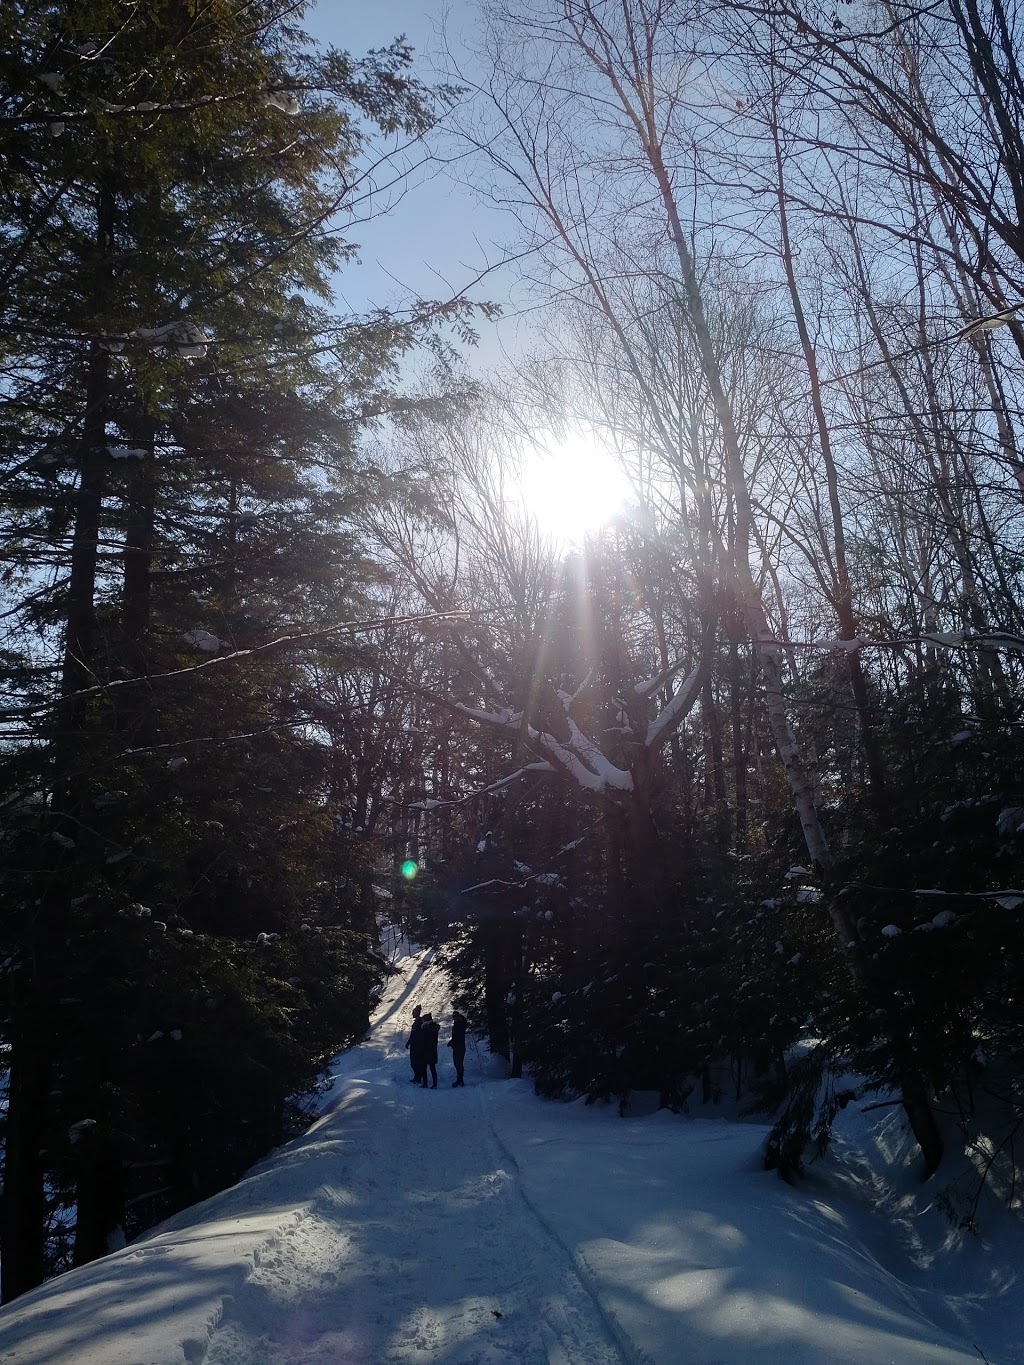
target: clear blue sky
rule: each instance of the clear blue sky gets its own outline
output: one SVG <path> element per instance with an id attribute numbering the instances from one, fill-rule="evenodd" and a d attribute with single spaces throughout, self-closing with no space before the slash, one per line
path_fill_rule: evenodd
<path id="1" fill-rule="evenodd" d="M 499 259 L 501 250 L 493 243 L 509 234 L 511 225 L 446 173 L 442 166 L 418 173 L 404 198 L 384 216 L 357 227 L 353 234 L 361 247 L 359 264 L 348 267 L 339 280 L 339 303 L 358 310 L 370 305 L 393 305 L 412 295 L 443 297 L 466 286 L 487 262 Z M 378 0 L 377 4 L 348 0 L 322 0 L 305 16 L 304 25 L 317 39 L 359 55 L 404 35 L 416 51 L 424 80 L 433 79 L 442 19 L 446 19 L 449 41 L 458 53 L 462 34 L 470 38 L 476 23 L 472 0 Z M 472 297 L 505 303 L 511 284 L 509 276 L 501 271 L 471 291 Z M 487 359 L 497 348 L 490 328 L 480 325 L 486 335 L 480 359 Z"/>

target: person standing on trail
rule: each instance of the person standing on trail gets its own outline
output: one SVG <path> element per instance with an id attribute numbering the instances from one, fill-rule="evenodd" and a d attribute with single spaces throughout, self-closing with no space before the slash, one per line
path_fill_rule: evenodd
<path id="1" fill-rule="evenodd" d="M 452 1034 L 448 1045 L 452 1050 L 452 1058 L 457 1077 L 452 1084 L 452 1088 L 464 1086 L 464 1063 L 466 1047 L 466 1041 L 467 1019 L 457 1010 L 453 1013 Z"/>
<path id="2" fill-rule="evenodd" d="M 417 1038 L 422 1025 L 420 1005 L 416 1005 L 412 1010 L 413 1020 L 408 1040 L 405 1045 L 409 1051 L 412 1074 L 411 1081 L 416 1082 L 421 1081 L 420 1071 L 421 1067 L 419 1061 L 422 1048 L 417 1045 Z"/>
<path id="3" fill-rule="evenodd" d="M 418 1034 L 418 1040 L 422 1039 L 423 1053 L 423 1061 L 421 1070 L 422 1084 L 424 1088 L 428 1088 L 427 1075 L 428 1066 L 432 1077 L 432 1088 L 437 1088 L 438 1039 L 440 1030 L 440 1025 L 432 1019 L 430 1012 L 423 1015 Z"/>

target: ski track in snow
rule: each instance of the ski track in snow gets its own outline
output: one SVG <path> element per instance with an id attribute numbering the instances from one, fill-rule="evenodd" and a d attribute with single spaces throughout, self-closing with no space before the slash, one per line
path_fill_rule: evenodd
<path id="1" fill-rule="evenodd" d="M 646 1365 L 641 1354 L 622 1347 L 567 1252 L 536 1216 L 521 1188 L 514 1159 L 500 1144 L 488 1116 L 486 1086 L 474 1084 L 474 1074 L 494 1066 L 486 1054 L 469 1050 L 466 1089 L 454 1090 L 446 1040 L 450 1002 L 441 983 L 424 973 L 432 953 L 404 963 L 404 976 L 392 979 L 369 1037 L 337 1063 L 334 1106 L 295 1147 L 307 1168 L 309 1143 L 322 1144 L 331 1171 L 306 1208 L 292 1215 L 255 1250 L 246 1280 L 210 1325 L 208 1342 L 192 1339 L 181 1344 L 188 1365 L 512 1365 Z M 442 1020 L 438 1089 L 425 1091 L 411 1084 L 404 1042 L 413 1003 Z M 287 1164 L 287 1149 L 274 1157 L 275 1165 Z"/>

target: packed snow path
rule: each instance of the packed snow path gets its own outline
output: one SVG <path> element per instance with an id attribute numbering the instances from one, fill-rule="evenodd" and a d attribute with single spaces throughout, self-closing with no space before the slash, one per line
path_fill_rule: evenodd
<path id="1" fill-rule="evenodd" d="M 622 1355 L 595 1299 L 581 1282 L 571 1257 L 533 1215 L 490 1124 L 482 1074 L 497 1074 L 495 1062 L 470 1039 L 466 1088 L 453 1089 L 447 1026 L 442 1032 L 437 1090 L 413 1085 L 405 1044 L 414 1003 L 448 1024 L 452 1012 L 449 991 L 429 952 L 402 961 L 401 974 L 391 979 L 368 1038 L 338 1060 L 329 1108 L 304 1137 L 280 1151 L 232 1189 L 166 1223 L 125 1251 L 62 1278 L 0 1313 L 0 1361 L 31 1365 L 324 1365 L 619 1365 L 636 1357 Z"/>
<path id="2" fill-rule="evenodd" d="M 760 1127 L 710 1118 L 682 1119 L 666 1113 L 622 1120 L 606 1108 L 539 1102 L 527 1081 L 508 1081 L 482 1048 L 469 1048 L 466 1089 L 451 1089 L 449 990 L 429 951 L 400 960 L 366 1040 L 337 1060 L 327 1108 L 311 1129 L 219 1195 L 175 1217 L 129 1247 L 56 1280 L 0 1311 L 0 1365 L 884 1365 L 1024 1365 L 1018 1257 L 945 1271 L 937 1259 L 925 1275 L 898 1251 L 894 1230 L 835 1187 L 789 1189 L 762 1170 Z M 415 1003 L 442 1021 L 438 1090 L 413 1086 L 404 1044 Z"/>
<path id="3" fill-rule="evenodd" d="M 324 1177 L 311 1203 L 255 1251 L 254 1270 L 213 1331 L 203 1365 L 370 1365 L 427 1365 L 623 1365 L 596 1303 L 579 1281 L 570 1259 L 526 1207 L 508 1160 L 494 1139 L 479 1084 L 453 1090 L 450 1056 L 442 1041 L 438 1088 L 427 1091 L 412 1083 L 404 1044 L 413 1002 L 440 1019 L 452 1011 L 442 980 L 425 973 L 429 952 L 393 990 L 368 1040 L 343 1059 L 344 1091 L 334 1111 L 320 1120 L 298 1150 L 307 1180 L 311 1141 L 320 1148 Z"/>

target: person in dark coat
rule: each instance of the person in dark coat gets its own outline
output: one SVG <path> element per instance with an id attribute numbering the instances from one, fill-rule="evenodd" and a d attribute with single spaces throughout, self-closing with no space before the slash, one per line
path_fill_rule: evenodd
<path id="1" fill-rule="evenodd" d="M 420 1005 L 416 1005 L 412 1010 L 413 1020 L 409 1036 L 405 1045 L 409 1051 L 412 1074 L 411 1080 L 415 1083 L 421 1080 L 420 1072 L 422 1068 L 422 1048 L 417 1042 L 418 1035 L 422 1025 Z"/>
<path id="2" fill-rule="evenodd" d="M 432 1015 L 428 1012 L 423 1015 L 417 1040 L 422 1040 L 423 1052 L 423 1062 L 421 1071 L 422 1085 L 427 1089 L 427 1069 L 429 1068 L 432 1078 L 432 1088 L 437 1088 L 438 1039 L 440 1030 L 440 1025 L 432 1019 Z"/>
<path id="3" fill-rule="evenodd" d="M 456 1074 L 456 1079 L 452 1084 L 453 1088 L 464 1086 L 464 1063 L 466 1047 L 466 1041 L 467 1019 L 457 1010 L 453 1013 L 452 1034 L 448 1045 L 452 1050 L 452 1058 Z"/>

